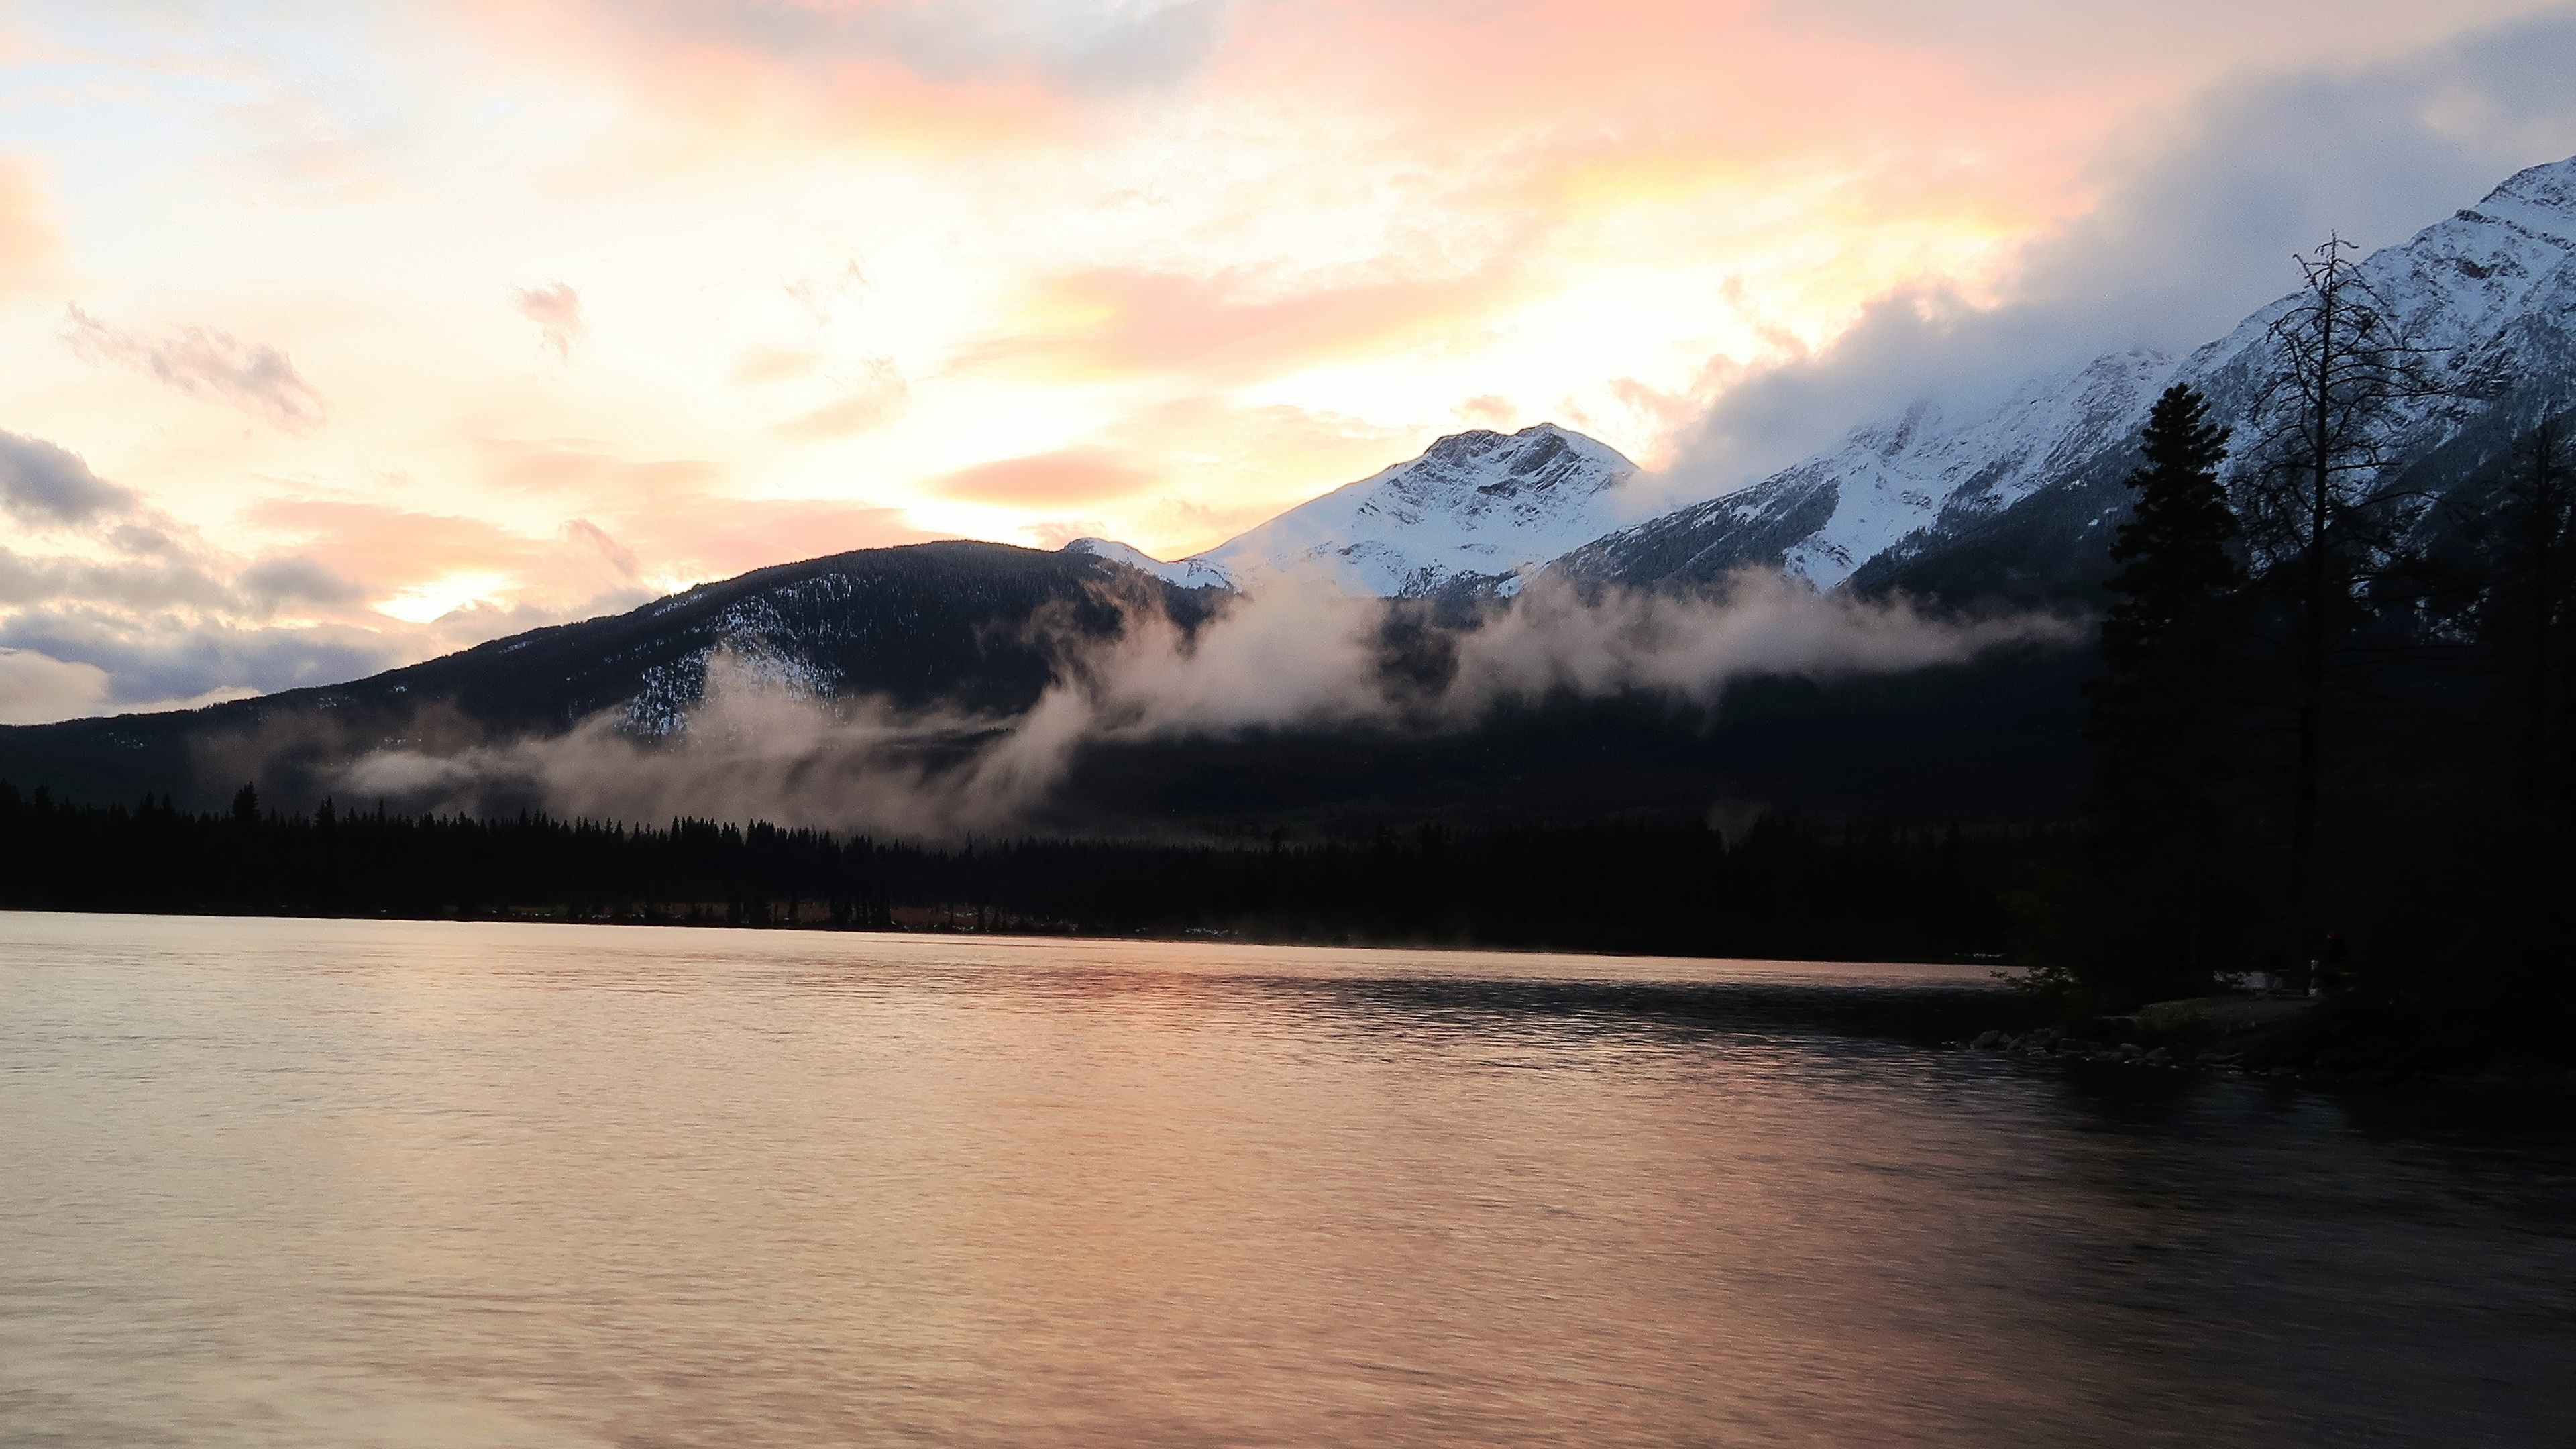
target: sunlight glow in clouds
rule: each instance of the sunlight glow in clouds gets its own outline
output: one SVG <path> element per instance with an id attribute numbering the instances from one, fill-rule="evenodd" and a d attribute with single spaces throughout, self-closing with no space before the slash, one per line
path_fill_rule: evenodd
<path id="1" fill-rule="evenodd" d="M 0 645 L 106 671 L 44 676 L 84 708 L 317 681 L 648 598 L 692 581 L 842 549 L 960 533 L 1043 545 L 1103 532 L 1170 555 L 1195 549 L 1464 427 L 1563 421 L 1659 466 L 1742 380 L 1829 346 L 1888 293 L 1927 286 L 1974 305 L 2006 294 L 2030 245 L 2076 223 L 2207 87 L 2257 72 L 2364 65 L 2550 7 L 2528 0 L 2031 7 L 2006 0 L 1591 0 L 227 0 L 0 0 L 0 429 L 58 448 L 133 499 L 114 514 L 19 529 L 0 553 Z"/>

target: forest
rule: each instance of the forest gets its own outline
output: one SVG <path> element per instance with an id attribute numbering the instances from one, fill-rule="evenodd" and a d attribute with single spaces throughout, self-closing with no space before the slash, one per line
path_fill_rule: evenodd
<path id="1" fill-rule="evenodd" d="M 77 806 L 0 783 L 0 906 L 44 909 L 485 919 L 518 918 L 675 924 L 1087 934 L 1211 934 L 1271 941 L 1412 943 L 1715 955 L 1860 959 L 2000 957 L 2009 929 L 2002 898 L 2009 881 L 2064 845 L 2049 833 L 1808 829 L 1768 816 L 1731 836 L 1706 827 L 1648 823 L 1458 831 L 1432 826 L 1365 839 L 1184 844 L 1105 840 L 1007 839 L 938 846 L 682 818 L 660 828 L 526 815 L 501 819 L 265 810 L 247 785 L 228 813 L 189 813 L 152 799 L 133 806 Z"/>

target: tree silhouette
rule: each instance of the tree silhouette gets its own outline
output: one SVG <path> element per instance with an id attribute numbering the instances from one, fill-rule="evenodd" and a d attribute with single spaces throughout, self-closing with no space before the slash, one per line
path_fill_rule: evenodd
<path id="1" fill-rule="evenodd" d="M 2239 486 L 2246 535 L 2262 580 L 2288 614 L 2288 685 L 2295 743 L 2292 771 L 2291 878 L 2293 903 L 2304 928 L 2312 925 L 2320 795 L 2333 660 L 2364 617 L 2370 586 L 2407 566 L 2405 539 L 2429 501 L 2395 486 L 2391 468 L 2410 414 L 2404 405 L 2444 391 L 2429 365 L 2432 352 L 2410 340 L 2391 308 L 2350 260 L 2355 245 L 2335 236 L 2299 260 L 2305 283 L 2296 300 L 2267 330 L 2272 365 L 2253 408 L 2259 436 Z"/>
<path id="2" fill-rule="evenodd" d="M 2132 939 L 2164 961 L 2179 956 L 2179 977 L 2206 975 L 2205 940 L 2213 873 L 2219 868 L 2220 816 L 2212 791 L 2226 769 L 2220 735 L 2230 702 L 2229 635 L 2243 572 L 2229 550 L 2240 529 L 2219 479 L 2229 430 L 2210 421 L 2208 400 L 2184 383 L 2160 396 L 2140 437 L 2144 463 L 2126 479 L 2138 499 L 2110 552 L 2120 569 L 2105 584 L 2117 598 L 2102 623 L 2100 643 L 2107 674 L 2090 682 L 2088 732 L 2100 751 L 2094 793 L 2097 869 L 2113 877 L 2142 919 L 2181 929 L 2181 941 Z"/>
<path id="3" fill-rule="evenodd" d="M 2486 632 L 2503 657 L 2511 707 L 2521 726 L 2521 785 L 2526 808 L 2547 827 L 2560 824 L 2567 810 L 2568 690 L 2576 684 L 2576 478 L 2564 422 L 2544 412 L 2530 432 L 2518 441 L 2500 498 L 2492 539 L 2493 585 L 2483 611 Z"/>

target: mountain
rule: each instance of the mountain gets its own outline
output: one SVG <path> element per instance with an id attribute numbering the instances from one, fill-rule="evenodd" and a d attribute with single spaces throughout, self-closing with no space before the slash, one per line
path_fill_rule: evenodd
<path id="1" fill-rule="evenodd" d="M 1192 558 L 1168 565 L 1108 540 L 1084 539 L 1053 553 L 966 541 L 871 550 L 761 570 L 616 616 L 535 631 L 364 680 L 172 714 L 0 728 L 0 776 L 98 799 L 171 791 L 211 804 L 252 774 L 284 800 L 327 776 L 327 764 L 394 742 L 445 747 L 510 734 L 559 732 L 606 711 L 629 736 L 660 738 L 681 728 L 721 652 L 747 687 L 806 697 L 873 695 L 996 715 L 1028 708 L 1053 673 L 1030 623 L 1043 613 L 1083 632 L 1115 627 L 1104 590 L 1153 599 L 1185 626 L 1213 609 L 1218 591 L 1283 572 L 1313 572 L 1354 593 L 1384 597 L 1506 596 L 1536 572 L 1643 587 L 1694 586 L 1746 565 L 1780 568 L 1821 586 L 1952 599 L 2059 600 L 2099 590 L 2140 423 L 2155 394 L 2177 378 L 2201 386 L 2224 422 L 2247 419 L 2269 364 L 2264 330 L 2296 300 L 2285 297 L 2184 358 L 2133 349 L 2033 380 L 1982 407 L 1910 409 L 1749 487 L 1623 527 L 1635 466 L 1610 447 L 1555 426 L 1461 433 Z M 1624 720 L 1617 704 L 1434 742 L 1279 736 L 1103 749 L 1083 769 L 1103 815 L 1153 800 L 1170 815 L 1241 822 L 1414 800 L 1430 813 L 1552 800 L 1651 810 L 1729 795 L 1863 808 L 1818 791 L 1864 755 L 1908 762 L 1869 796 L 1966 779 L 2000 799 L 2019 763 L 2059 748 L 2029 806 L 2071 797 L 2080 649 L 1907 681 L 1864 681 L 1804 695 L 1791 688 L 1769 725 L 1748 724 L 1738 691 L 1712 736 L 1693 720 Z M 2478 204 L 2364 260 L 2360 272 L 2419 341 L 2439 351 L 2449 391 L 2407 406 L 2395 456 L 2405 486 L 2436 495 L 2485 485 L 2511 437 L 2576 398 L 2576 158 L 2516 174 Z M 2022 723 L 1995 733 L 1995 701 L 2009 696 Z M 1935 792 L 1918 805 L 1925 818 L 1966 808 Z M 1598 792 L 1627 777 L 1619 802 Z"/>
<path id="2" fill-rule="evenodd" d="M 1147 574 L 1168 583 L 1187 588 L 1233 588 L 1231 574 L 1216 565 L 1198 558 L 1166 563 L 1124 543 L 1096 537 L 1084 537 L 1066 544 L 1061 551 L 1071 554 L 1097 557 Z"/>
<path id="3" fill-rule="evenodd" d="M 1073 629 L 1106 634 L 1119 622 L 1100 590 L 1134 588 L 1136 576 L 1102 559 L 980 542 L 942 542 L 859 551 L 764 569 L 658 600 L 628 613 L 531 631 L 365 679 L 172 713 L 0 728 L 0 776 L 102 799 L 176 790 L 210 802 L 252 776 L 279 798 L 294 798 L 300 771 L 401 741 L 449 746 L 480 738 L 557 732 L 602 711 L 613 711 L 627 734 L 659 738 L 679 728 L 719 651 L 735 660 L 737 685 L 807 698 L 870 694 L 913 705 L 936 700 L 966 712 L 1009 713 L 1027 709 L 1053 675 L 1047 650 L 1025 628 L 1043 608 Z M 1204 616 L 1207 595 L 1166 587 L 1160 604 L 1184 623 Z"/>
<path id="4" fill-rule="evenodd" d="M 1653 588 L 1702 586 L 1746 565 L 1778 569 L 1820 587 L 2031 603 L 2091 595 L 2108 572 L 2107 545 L 2126 512 L 2135 438 L 2157 393 L 2178 380 L 2201 388 L 2222 423 L 2246 425 L 2270 363 L 2265 330 L 2298 299 L 2284 296 L 2186 357 L 2136 347 L 2028 380 L 1995 401 L 1962 408 L 1929 401 L 1856 429 L 1839 444 L 1744 488 L 1621 527 L 1632 463 L 1604 444 L 1548 423 L 1509 436 L 1479 431 L 1443 438 L 1420 457 L 1330 493 L 1192 558 L 1167 565 L 1125 545 L 1090 538 L 1070 545 L 1185 586 L 1236 585 L 1269 573 L 1302 572 L 1375 597 L 1510 593 L 1542 569 L 1577 581 Z M 2396 456 L 2410 487 L 2441 494 L 2476 474 L 2520 427 L 2565 405 L 2576 379 L 2576 158 L 2518 172 L 2477 204 L 2363 260 L 2360 270 L 2410 335 L 2442 356 L 2450 393 L 2409 405 Z"/>
<path id="5" fill-rule="evenodd" d="M 1746 488 L 1592 540 L 1548 566 L 1569 577 L 1647 586 L 1700 583 L 1747 564 L 1776 567 L 1825 587 L 2031 602 L 2088 593 L 2107 572 L 2107 543 L 2125 513 L 2135 437 L 2155 396 L 2174 381 L 2190 382 L 2210 397 L 2217 421 L 2243 427 L 2271 365 L 2265 331 L 2298 300 L 2293 293 L 2252 314 L 2227 335 L 2179 359 L 2143 349 L 2106 355 L 2082 367 L 2026 383 L 1999 402 L 1955 416 L 1931 403 L 1856 430 L 1844 443 Z M 2576 158 L 2518 172 L 2477 204 L 2361 261 L 2359 270 L 2409 335 L 2438 354 L 2450 391 L 2405 405 L 2394 458 L 2409 487 L 2439 495 L 2471 478 L 2533 417 L 2566 407 L 2576 375 Z"/>
<path id="6" fill-rule="evenodd" d="M 1622 485 L 1637 473 L 1636 465 L 1608 445 L 1552 424 L 1539 424 L 1511 435 L 1478 429 L 1441 438 L 1420 456 L 1330 492 L 1189 559 L 1166 565 L 1122 544 L 1096 539 L 1078 540 L 1067 548 L 1129 564 L 1186 587 L 1218 582 L 1232 587 L 1279 574 L 1319 578 L 1353 594 L 1383 597 L 1421 597 L 1477 581 L 1498 582 L 1556 557 L 1616 525 Z"/>
<path id="7" fill-rule="evenodd" d="M 169 793 L 186 809 L 219 808 L 248 779 L 271 804 L 299 810 L 339 790 L 339 767 L 391 745 L 449 758 L 478 743 L 556 734 L 605 712 L 629 737 L 670 738 L 722 652 L 740 664 L 735 681 L 801 698 L 872 695 L 999 716 L 1027 710 L 1052 675 L 1051 660 L 1027 627 L 1044 610 L 1058 627 L 1105 631 L 1117 621 L 1103 591 L 1134 599 L 1141 585 L 1184 625 L 1206 618 L 1218 591 L 1153 584 L 1104 557 L 967 541 L 868 550 L 761 570 L 613 616 L 533 631 L 367 679 L 180 712 L 0 728 L 0 781 L 99 803 Z M 1464 734 L 1318 730 L 1104 743 L 1082 751 L 1046 822 L 1053 829 L 1244 836 L 1279 830 L 1366 833 L 1394 821 L 1471 825 L 1623 816 L 1696 819 L 1714 801 L 1760 801 L 1823 818 L 1932 823 L 2058 819 L 2081 786 L 2079 658 L 2026 649 L 1958 666 L 1824 684 L 1794 679 L 1753 681 L 1731 694 L 1721 719 L 1634 698 L 1508 710 Z M 489 777 L 481 812 L 543 806 L 504 773 Z"/>
<path id="8" fill-rule="evenodd" d="M 2126 453 L 2149 404 L 2174 371 L 2175 359 L 2149 349 L 2107 355 L 2079 369 L 2031 380 L 1992 406 L 1956 418 L 1932 402 L 1854 431 L 1840 447 L 1809 458 L 1751 487 L 1686 507 L 1589 542 L 1552 563 L 1568 577 L 1643 585 L 1706 583 L 1747 565 L 1773 566 L 1826 590 L 1841 585 L 1862 567 L 1937 530 L 1962 531 Z"/>

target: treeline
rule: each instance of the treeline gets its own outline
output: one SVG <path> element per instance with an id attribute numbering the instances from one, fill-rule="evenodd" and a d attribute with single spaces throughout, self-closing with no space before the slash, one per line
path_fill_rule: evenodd
<path id="1" fill-rule="evenodd" d="M 2022 898 L 2017 946 L 2050 986 L 2107 1006 L 2204 991 L 2217 973 L 2268 970 L 2400 1013 L 2476 1016 L 2518 1031 L 2561 1032 L 2576 1015 L 2576 724 L 2567 706 L 2576 675 L 2576 492 L 2562 399 L 2523 398 L 2516 433 L 2476 467 L 2435 488 L 2403 447 L 2411 417 L 2447 401 L 2449 369 L 2408 339 L 2336 245 L 2310 264 L 2306 296 L 2273 325 L 2274 377 L 2235 432 L 2214 424 L 2207 399 L 2179 384 L 2160 399 L 2144 432 L 2134 514 L 2119 532 L 2089 729 L 2100 760 L 2083 848 Z"/>
<path id="2" fill-rule="evenodd" d="M 2051 834 L 1819 829 L 1769 817 L 1734 835 L 1669 823 L 1452 831 L 1433 827 L 1357 840 L 1199 844 L 1025 838 L 933 847 L 808 830 L 681 819 L 659 828 L 528 815 L 502 819 L 264 810 L 248 786 L 228 814 L 192 814 L 150 798 L 133 807 L 69 804 L 0 783 L 0 906 L 37 909 L 447 918 L 510 917 L 835 928 L 1134 934 L 1220 932 L 1248 939 L 1446 944 L 1760 957 L 1938 959 L 2000 954 L 2009 929 L 2005 892 L 2067 841 Z"/>

